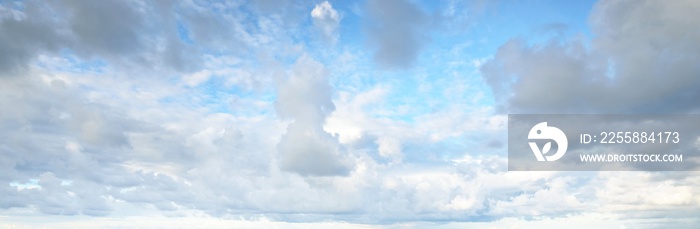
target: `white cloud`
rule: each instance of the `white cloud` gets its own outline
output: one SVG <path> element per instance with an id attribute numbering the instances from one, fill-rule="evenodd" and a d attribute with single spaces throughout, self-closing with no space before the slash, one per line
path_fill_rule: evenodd
<path id="1" fill-rule="evenodd" d="M 691 176 L 680 178 L 672 177 L 674 176 L 667 177 L 662 174 L 657 174 L 642 172 L 605 172 L 599 178 L 602 186 L 596 188 L 596 194 L 605 211 L 621 211 L 621 212 L 634 210 L 641 211 L 653 211 L 666 210 L 678 207 L 691 206 L 700 204 L 700 199 L 697 199 L 698 191 L 693 188 L 698 180 L 697 176 Z M 697 172 L 691 172 L 692 175 L 697 175 Z"/>
<path id="2" fill-rule="evenodd" d="M 210 79 L 210 78 L 212 74 L 209 70 L 203 70 L 188 75 L 184 77 L 183 78 L 184 83 L 189 86 L 193 87 L 203 83 Z"/>
<path id="3" fill-rule="evenodd" d="M 317 4 L 311 12 L 312 17 L 314 25 L 319 31 L 324 39 L 332 44 L 336 43 L 338 39 L 338 29 L 340 22 L 341 18 L 339 14 L 332 6 L 328 1 L 324 1 L 324 2 Z"/>
<path id="4" fill-rule="evenodd" d="M 331 100 L 332 94 L 332 89 L 328 81 L 329 72 L 324 66 L 307 56 L 303 54 L 292 67 L 291 75 L 279 83 L 277 100 L 275 106 L 278 114 L 283 118 L 290 118 L 295 121 L 287 127 L 287 132 L 282 138 L 278 146 L 279 152 L 279 165 L 282 169 L 298 173 L 302 175 L 344 175 L 348 173 L 350 167 L 345 160 L 345 155 L 337 140 L 322 128 L 327 116 L 336 108 Z"/>
<path id="5" fill-rule="evenodd" d="M 587 199 L 582 199 L 578 197 L 579 193 L 573 189 L 567 183 L 575 180 L 570 177 L 557 177 L 547 182 L 546 186 L 539 189 L 533 192 L 528 192 L 521 194 L 510 198 L 512 199 L 496 201 L 492 207 L 492 214 L 500 215 L 521 216 L 535 216 L 561 214 L 574 213 L 591 207 L 592 202 Z"/>
<path id="6" fill-rule="evenodd" d="M 393 160 L 392 161 L 400 163 L 402 159 L 403 156 L 401 150 L 402 146 L 400 141 L 396 139 L 387 137 L 381 137 L 376 140 L 376 142 L 378 146 L 378 151 L 381 156 L 390 158 Z"/>
<path id="7" fill-rule="evenodd" d="M 339 108 L 329 116 L 325 125 L 324 129 L 333 134 L 337 134 L 341 143 L 345 144 L 349 144 L 359 140 L 363 137 L 371 126 L 375 126 L 377 123 L 372 124 L 371 116 L 365 110 L 367 107 L 380 104 L 388 92 L 388 88 L 379 86 L 364 92 L 356 93 L 354 96 L 347 92 L 339 91 L 340 97 L 336 102 Z"/>

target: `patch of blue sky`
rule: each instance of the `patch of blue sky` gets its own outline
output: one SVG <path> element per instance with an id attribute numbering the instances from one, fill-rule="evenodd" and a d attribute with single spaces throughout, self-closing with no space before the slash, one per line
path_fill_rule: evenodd
<path id="1" fill-rule="evenodd" d="M 451 68 L 446 66 L 450 60 L 437 60 L 430 58 L 433 54 L 426 51 L 424 56 L 419 58 L 415 69 L 384 72 L 375 77 L 382 79 L 378 84 L 390 85 L 390 92 L 387 96 L 383 105 L 388 106 L 389 113 L 382 113 L 381 116 L 413 123 L 418 117 L 440 111 L 450 110 L 457 106 L 470 106 L 463 112 L 468 112 L 484 106 L 489 106 L 494 102 L 484 95 L 487 86 L 478 74 L 473 74 L 477 69 L 470 65 Z"/>
<path id="2" fill-rule="evenodd" d="M 506 156 L 507 154 L 505 147 L 501 147 L 506 144 L 497 141 L 504 138 L 498 134 L 491 134 L 480 132 L 471 132 L 455 136 L 447 137 L 436 142 L 428 144 L 424 142 L 408 142 L 403 146 L 404 162 L 422 164 L 427 160 L 433 163 L 447 163 L 455 159 L 463 158 L 465 155 L 476 156 Z"/>
<path id="3" fill-rule="evenodd" d="M 340 32 L 339 43 L 350 45 L 363 45 L 364 39 L 364 35 L 362 26 L 363 20 L 358 14 L 364 14 L 361 4 L 364 4 L 364 2 L 347 1 L 335 1 L 331 3 L 333 7 L 337 10 L 341 17 L 339 32 Z"/>
<path id="4" fill-rule="evenodd" d="M 488 44 L 495 45 L 499 45 L 514 37 L 523 39 L 530 44 L 535 44 L 544 42 L 556 38 L 566 38 L 580 34 L 590 38 L 592 34 L 586 23 L 590 12 L 595 2 L 591 0 L 579 1 L 551 1 L 539 0 L 537 1 L 522 1 L 502 2 L 487 12 L 481 20 L 490 22 L 475 25 L 474 31 L 476 36 L 488 40 Z M 487 52 L 495 53 L 496 49 L 486 50 Z"/>
<path id="5" fill-rule="evenodd" d="M 276 99 L 273 92 L 265 91 L 258 91 L 249 89 L 239 85 L 226 86 L 223 77 L 212 76 L 210 79 L 194 88 L 197 92 L 202 92 L 201 96 L 195 97 L 191 97 L 191 102 L 207 108 L 210 113 L 226 113 L 238 116 L 246 116 L 271 115 L 275 111 L 272 109 L 261 109 L 257 107 L 246 107 L 251 104 L 239 103 L 236 101 L 246 100 L 270 103 L 271 105 Z"/>
<path id="6" fill-rule="evenodd" d="M 421 164 L 445 164 L 451 159 L 459 158 L 464 155 L 467 150 L 465 144 L 455 141 L 448 140 L 444 140 L 428 144 L 424 142 L 406 142 L 402 149 L 404 163 Z"/>
<path id="7" fill-rule="evenodd" d="M 521 23 L 519 29 L 511 30 L 496 30 L 510 32 L 498 34 L 490 28 L 470 27 L 464 30 L 440 36 L 431 36 L 430 42 L 420 53 L 413 67 L 406 70 L 380 70 L 372 60 L 373 51 L 366 38 L 362 35 L 363 26 L 359 18 L 351 9 L 354 5 L 341 3 L 334 5 L 343 15 L 338 43 L 330 44 L 319 42 L 317 37 L 306 36 L 299 42 L 306 43 L 309 53 L 316 59 L 333 70 L 330 81 L 335 89 L 352 88 L 355 93 L 369 90 L 374 87 L 389 85 L 390 92 L 379 107 L 386 106 L 382 110 L 368 109 L 372 115 L 408 123 L 415 123 L 417 117 L 438 111 L 450 109 L 456 103 L 469 102 L 473 109 L 490 106 L 496 103 L 491 96 L 483 96 L 491 92 L 478 73 L 478 65 L 474 61 L 482 61 L 497 50 L 500 45 L 516 33 L 536 40 L 549 34 L 531 36 L 538 27 L 531 27 L 533 23 L 545 26 L 549 23 L 555 25 L 557 20 L 539 19 Z M 260 100 L 273 103 L 276 97 L 273 92 L 253 92 L 234 86 L 227 89 L 219 77 L 213 77 L 195 88 L 205 94 L 192 104 L 202 104 L 214 112 L 231 113 L 237 115 L 260 115 L 259 111 L 234 108 L 229 101 L 236 98 Z M 424 162 L 427 154 L 437 161 L 444 161 L 460 157 L 466 153 L 477 154 L 483 151 L 492 154 L 497 152 L 482 146 L 492 139 L 482 139 L 479 134 L 467 134 L 444 139 L 434 144 L 422 145 L 409 145 L 405 147 L 406 161 Z M 335 50 L 349 51 L 356 58 L 353 69 L 342 70 L 332 65 L 343 53 Z M 495 21 L 505 24 L 520 17 L 534 16 L 536 13 L 520 12 L 534 5 L 512 12 L 517 15 L 498 19 Z M 468 86 L 458 93 L 445 92 L 449 87 L 453 87 L 455 82 L 461 82 Z M 185 31 L 181 31 L 181 38 L 186 38 Z M 285 64 L 291 65 L 294 60 L 287 60 Z M 274 109 L 261 112 L 274 112 Z M 495 17 L 489 13 L 486 17 Z M 509 6 L 505 10 L 512 10 Z M 214 53 L 214 56 L 223 55 Z"/>
<path id="8" fill-rule="evenodd" d="M 65 48 L 60 50 L 59 55 L 60 59 L 51 59 L 44 61 L 38 61 L 36 64 L 38 67 L 55 71 L 63 72 L 78 73 L 87 73 L 102 74 L 107 66 L 107 64 L 104 60 L 98 59 L 84 59 L 80 58 L 70 49 Z"/>
<path id="9" fill-rule="evenodd" d="M 12 9 L 23 12 L 26 10 L 26 6 L 24 2 L 22 1 L 13 1 L 12 4 L 7 4 L 7 5 L 11 6 Z M 4 3 L 3 5 L 5 5 Z"/>
<path id="10" fill-rule="evenodd" d="M 491 22 L 467 27 L 462 31 L 430 36 L 430 42 L 421 51 L 413 67 L 407 70 L 381 70 L 372 60 L 373 50 L 362 30 L 366 29 L 358 16 L 357 3 L 333 2 L 334 7 L 342 14 L 338 43 L 330 44 L 319 42 L 319 38 L 309 35 L 296 38 L 300 42 L 306 45 L 310 54 L 329 68 L 335 70 L 339 69 L 331 64 L 344 53 L 334 50 L 351 50 L 358 60 L 354 64 L 358 68 L 332 73 L 331 82 L 336 89 L 351 88 L 357 92 L 366 91 L 378 86 L 389 85 L 391 89 L 384 102 L 388 108 L 373 113 L 378 116 L 413 123 L 416 117 L 441 110 L 450 109 L 454 103 L 469 101 L 474 108 L 493 106 L 495 102 L 489 95 L 490 90 L 478 73 L 478 65 L 474 61 L 483 61 L 495 52 L 504 42 L 513 37 L 520 37 L 531 43 L 536 43 L 562 36 L 574 36 L 576 31 L 588 31 L 585 23 L 588 11 L 581 11 L 580 8 L 591 9 L 593 1 L 560 2 L 553 4 L 540 1 L 519 2 L 497 3 L 486 12 L 481 20 L 487 20 Z M 255 93 L 235 87 L 223 88 L 221 80 L 213 76 L 210 80 L 196 87 L 206 95 L 200 98 L 201 102 L 216 112 L 240 113 L 240 110 L 232 110 L 228 98 L 232 97 L 261 99 L 264 94 L 263 101 L 274 102 L 274 92 Z M 461 93 L 446 92 L 447 88 L 455 86 L 454 82 L 462 82 L 466 86 Z M 442 2 L 420 3 L 426 13 L 430 13 Z M 184 25 L 178 24 L 178 31 L 181 39 L 192 41 Z M 214 50 L 207 50 L 214 56 L 227 55 Z M 284 65 L 292 65 L 294 60 L 286 60 Z M 310 19 L 305 26 L 312 26 Z M 499 29 L 506 26 L 510 29 Z"/>
<path id="11" fill-rule="evenodd" d="M 453 101 L 466 101 L 477 96 L 484 97 L 473 105 L 482 106 L 489 106 L 495 103 L 491 96 L 483 96 L 491 94 L 490 89 L 480 76 L 479 70 L 480 64 L 489 59 L 505 41 L 517 36 L 530 44 L 535 44 L 556 39 L 565 40 L 583 33 L 588 38 L 592 37 L 586 23 L 588 14 L 594 3 L 593 1 L 559 2 L 555 3 L 539 1 L 496 3 L 494 7 L 489 7 L 481 20 L 486 20 L 491 22 L 467 27 L 462 31 L 455 31 L 432 36 L 430 45 L 419 55 L 417 66 L 425 69 L 426 80 L 434 86 L 432 91 L 416 93 L 415 87 L 416 81 L 408 80 L 396 83 L 403 84 L 399 100 L 410 101 L 412 97 L 420 97 L 427 101 L 446 101 L 443 107 Z M 462 78 L 469 86 L 469 91 L 454 99 L 445 99 L 445 95 L 436 90 L 451 86 L 455 82 L 455 78 Z M 421 109 L 425 111 L 435 110 L 434 109 Z M 403 103 L 393 102 L 398 105 Z"/>
<path id="12" fill-rule="evenodd" d="M 381 75 L 387 73 L 384 71 L 378 71 L 373 60 L 373 52 L 365 44 L 359 43 L 354 43 L 350 42 L 349 44 L 336 44 L 337 47 L 343 47 L 336 50 L 342 50 L 337 52 L 322 50 L 310 50 L 309 53 L 314 59 L 325 65 L 330 72 L 329 82 L 335 89 L 350 92 L 358 92 L 367 91 L 377 86 L 384 84 L 386 79 Z"/>
<path id="13" fill-rule="evenodd" d="M 39 179 L 29 179 L 28 181 L 23 183 L 21 182 L 14 181 L 9 183 L 9 186 L 17 188 L 18 190 L 31 189 L 42 189 L 41 185 L 39 183 Z M 73 184 L 73 180 L 61 180 L 60 186 L 69 186 Z"/>
<path id="14" fill-rule="evenodd" d="M 29 179 L 28 182 L 21 183 L 21 182 L 14 181 L 9 183 L 10 186 L 15 187 L 19 190 L 28 189 L 41 189 L 41 186 L 38 184 L 39 180 L 37 179 Z"/>
<path id="15" fill-rule="evenodd" d="M 187 27 L 182 21 L 178 21 L 177 24 L 177 28 L 178 38 L 184 43 L 190 45 L 194 45 L 195 43 L 195 41 L 191 38 L 189 29 Z"/>

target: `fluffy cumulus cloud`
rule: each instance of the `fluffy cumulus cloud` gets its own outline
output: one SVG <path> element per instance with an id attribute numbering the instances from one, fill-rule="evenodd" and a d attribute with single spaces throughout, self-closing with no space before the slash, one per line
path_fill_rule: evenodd
<path id="1" fill-rule="evenodd" d="M 332 6 L 328 1 L 324 1 L 323 3 L 317 4 L 311 12 L 311 16 L 313 20 L 315 26 L 319 31 L 325 41 L 332 43 L 336 43 L 338 39 L 338 31 L 341 18 L 340 15 Z"/>
<path id="2" fill-rule="evenodd" d="M 290 1 L 215 2 L 63 1 L 0 1 L 0 227 L 105 228 L 121 227 L 216 228 L 428 228 L 557 227 L 559 223 L 576 222 L 579 227 L 688 227 L 700 223 L 699 175 L 691 172 L 507 172 L 507 120 L 503 112 L 644 112 L 667 113 L 697 111 L 698 72 L 697 21 L 692 19 L 699 6 L 694 1 L 597 2 L 587 15 L 593 37 L 573 36 L 547 42 L 498 38 L 496 44 L 483 37 L 497 36 L 481 28 L 443 36 L 433 29 L 439 19 L 450 22 L 449 28 L 470 28 L 480 23 L 495 23 L 488 8 L 481 16 L 462 16 L 454 3 L 391 0 L 360 3 L 326 1 L 313 3 Z M 440 19 L 431 15 L 439 6 L 448 9 Z M 468 25 L 457 25 L 468 18 Z"/>
<path id="3" fill-rule="evenodd" d="M 290 118 L 294 120 L 287 128 L 287 132 L 282 138 L 278 146 L 280 154 L 280 168 L 304 175 L 346 175 L 349 169 L 343 158 L 345 155 L 336 139 L 322 128 L 327 116 L 336 108 L 331 100 L 332 90 L 328 80 L 329 72 L 319 63 L 303 54 L 292 67 L 290 76 L 281 80 L 278 90 L 277 99 L 275 106 L 277 113 L 283 118 Z"/>

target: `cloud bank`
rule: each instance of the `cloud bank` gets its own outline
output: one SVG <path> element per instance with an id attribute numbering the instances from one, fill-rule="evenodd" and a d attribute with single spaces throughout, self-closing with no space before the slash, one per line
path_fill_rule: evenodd
<path id="1" fill-rule="evenodd" d="M 697 102 L 700 97 L 696 89 L 700 86 L 700 69 L 697 65 L 699 46 L 695 41 L 700 37 L 700 33 L 691 29 L 700 25 L 692 19 L 694 10 L 700 7 L 697 3 L 682 1 L 667 4 L 659 1 L 646 1 L 641 3 L 625 1 L 602 1 L 594 6 L 589 22 L 595 37 L 588 45 L 582 37 L 575 37 L 565 41 L 553 40 L 543 44 L 529 45 L 522 40 L 514 39 L 501 46 L 492 60 L 484 64 L 481 69 L 485 79 L 493 89 L 494 94 L 505 110 L 512 112 L 557 113 L 674 113 L 697 112 Z"/>

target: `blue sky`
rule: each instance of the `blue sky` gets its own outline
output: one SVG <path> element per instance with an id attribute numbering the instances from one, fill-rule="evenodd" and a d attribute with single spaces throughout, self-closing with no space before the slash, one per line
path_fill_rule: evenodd
<path id="1" fill-rule="evenodd" d="M 581 228 L 687 228 L 700 223 L 700 174 L 693 172 L 507 172 L 507 114 L 516 113 L 699 113 L 699 20 L 695 20 L 700 4 L 694 1 L 374 1 L 65 1 L 0 1 L 0 197 L 0 228 L 105 228 L 110 227 L 179 228 L 560 228 L 562 223 Z"/>

